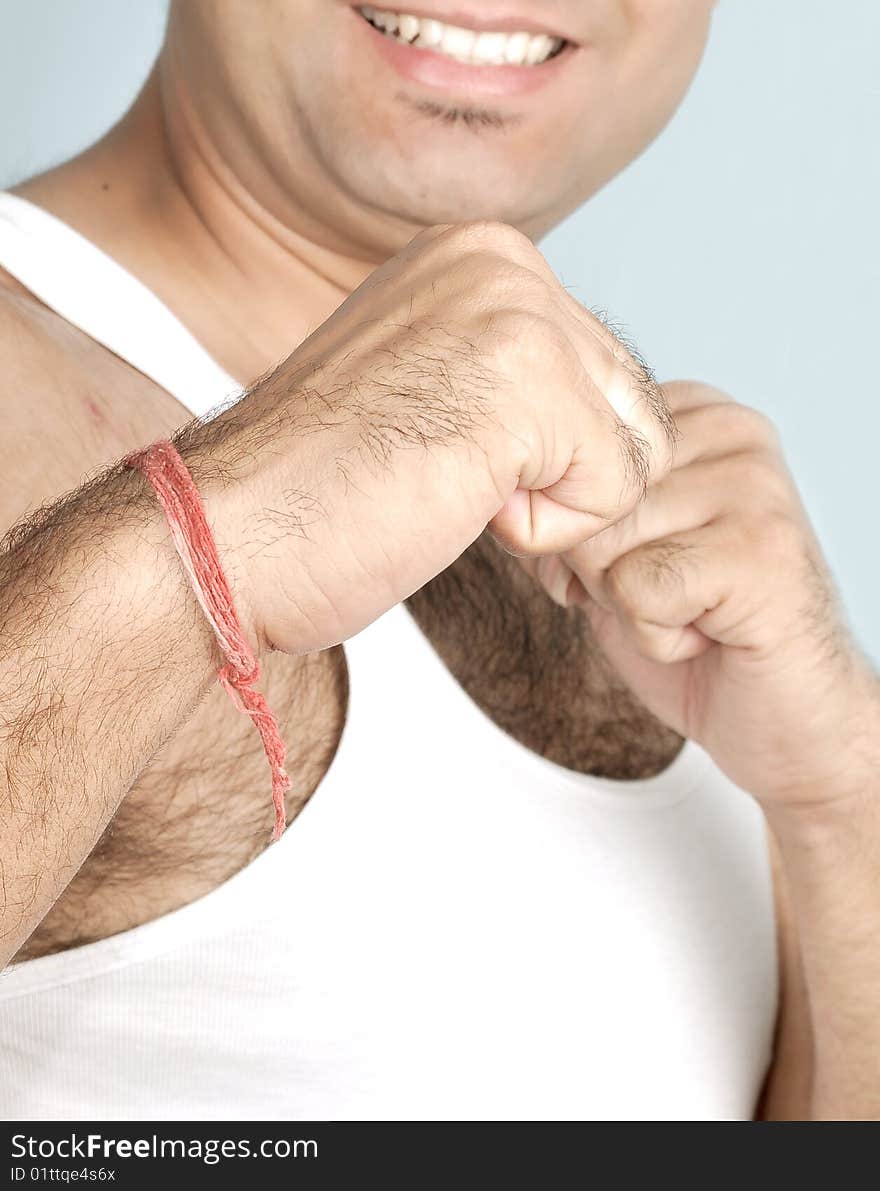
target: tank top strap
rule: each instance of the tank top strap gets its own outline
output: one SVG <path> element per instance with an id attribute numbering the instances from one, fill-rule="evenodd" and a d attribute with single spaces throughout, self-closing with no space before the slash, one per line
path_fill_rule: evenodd
<path id="1" fill-rule="evenodd" d="M 0 192 L 0 265 L 53 311 L 164 388 L 196 417 L 203 417 L 242 390 L 242 385 L 222 368 L 169 308 L 135 276 L 73 228 L 44 209 L 9 192 Z"/>

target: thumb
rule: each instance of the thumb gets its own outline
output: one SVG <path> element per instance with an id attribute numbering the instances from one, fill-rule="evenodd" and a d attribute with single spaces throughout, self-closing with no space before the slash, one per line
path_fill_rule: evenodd
<path id="1" fill-rule="evenodd" d="M 563 505 L 541 490 L 517 488 L 490 522 L 488 528 L 495 538 L 511 553 L 517 555 L 560 554 L 585 541 L 609 525 L 607 519 L 592 513 Z"/>

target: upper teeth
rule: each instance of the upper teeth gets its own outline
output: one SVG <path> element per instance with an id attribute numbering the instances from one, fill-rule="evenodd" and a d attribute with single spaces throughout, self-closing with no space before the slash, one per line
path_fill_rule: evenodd
<path id="1" fill-rule="evenodd" d="M 380 31 L 397 40 L 442 53 L 464 63 L 478 65 L 538 65 L 560 50 L 564 43 L 562 39 L 522 32 L 507 33 L 499 32 L 476 33 L 472 30 L 409 14 L 377 9 L 364 5 L 358 11 Z"/>

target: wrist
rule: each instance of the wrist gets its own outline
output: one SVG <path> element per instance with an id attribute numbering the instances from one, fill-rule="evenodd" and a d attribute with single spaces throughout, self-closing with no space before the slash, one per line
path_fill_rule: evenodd
<path id="1" fill-rule="evenodd" d="M 229 466 L 229 460 L 201 443 L 178 439 L 175 445 L 197 488 L 216 551 L 217 558 L 230 590 L 234 612 L 246 640 L 257 659 L 261 659 L 268 650 L 253 582 L 244 526 L 249 482 L 247 477 L 237 474 L 237 469 Z"/>
<path id="2" fill-rule="evenodd" d="M 875 673 L 866 671 L 850 704 L 845 723 L 833 742 L 835 764 L 825 773 L 804 781 L 785 791 L 785 796 L 764 800 L 758 797 L 768 821 L 781 843 L 788 841 L 794 845 L 823 846 L 835 839 L 874 837 L 880 828 L 880 683 Z"/>
<path id="3" fill-rule="evenodd" d="M 263 695 L 255 686 L 260 674 L 259 659 L 239 614 L 242 601 L 235 599 L 228 574 L 230 567 L 221 561 L 215 534 L 210 524 L 204 498 L 186 461 L 172 442 L 160 440 L 124 460 L 126 464 L 141 471 L 153 488 L 165 514 L 173 543 L 199 605 L 212 629 L 224 658 L 217 677 L 237 707 L 251 716 L 258 730 L 270 765 L 275 816 L 272 840 L 280 838 L 285 826 L 285 794 L 292 782 L 284 768 L 285 746 L 278 729 L 278 724 Z M 252 625 L 251 637 L 259 641 L 260 635 Z M 251 608 L 250 602 L 244 601 L 248 613 Z M 232 559 L 232 572 L 235 580 L 235 563 Z"/>
<path id="4" fill-rule="evenodd" d="M 340 450 L 339 437 L 330 427 L 306 434 L 294 401 L 271 403 L 259 389 L 206 424 L 191 424 L 174 442 L 196 484 L 243 633 L 257 658 L 276 650 L 297 655 L 337 643 L 345 635 L 337 632 L 333 607 L 318 578 L 322 567 L 332 566 L 332 547 L 338 544 L 327 514 L 331 499 L 324 492 L 328 476 L 335 477 L 334 459 Z"/>

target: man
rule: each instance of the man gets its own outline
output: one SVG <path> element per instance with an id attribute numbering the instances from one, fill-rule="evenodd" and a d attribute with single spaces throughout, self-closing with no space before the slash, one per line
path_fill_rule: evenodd
<path id="1" fill-rule="evenodd" d="M 876 943 L 880 696 L 876 676 L 848 633 L 821 555 L 767 420 L 703 384 L 656 384 L 632 351 L 563 291 L 532 242 L 625 166 L 666 124 L 697 67 L 711 15 L 711 0 L 420 4 L 410 13 L 318 0 L 259 5 L 177 0 L 157 66 L 133 109 L 102 142 L 5 199 L 2 222 L 4 403 L 3 518 L 12 529 L 1 564 L 4 833 L 3 1109 L 9 1116 L 874 1117 L 880 1110 L 880 955 Z M 272 849 L 260 743 L 215 682 L 222 659 L 144 476 L 124 465 L 87 475 L 176 430 L 239 385 L 248 395 L 175 439 L 203 499 L 246 637 L 263 661 L 263 686 L 289 744 L 288 831 Z"/>

